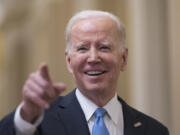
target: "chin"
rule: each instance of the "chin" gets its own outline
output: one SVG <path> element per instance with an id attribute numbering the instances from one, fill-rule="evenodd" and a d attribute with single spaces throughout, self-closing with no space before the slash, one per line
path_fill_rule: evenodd
<path id="1" fill-rule="evenodd" d="M 99 91 L 104 91 L 105 89 L 104 85 L 103 87 L 98 86 L 100 85 L 96 86 L 91 85 L 90 87 L 86 87 L 84 88 L 88 91 L 95 91 L 93 92 L 97 91 L 101 92 Z"/>

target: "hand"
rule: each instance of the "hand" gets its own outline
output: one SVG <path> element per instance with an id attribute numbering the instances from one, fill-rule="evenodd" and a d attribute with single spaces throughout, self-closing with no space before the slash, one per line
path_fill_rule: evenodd
<path id="1" fill-rule="evenodd" d="M 36 72 L 31 74 L 24 85 L 22 95 L 23 95 L 24 103 L 21 109 L 21 112 L 20 112 L 23 119 L 31 123 L 33 123 L 36 119 L 41 113 L 42 109 L 48 109 L 50 105 L 50 103 L 56 99 L 59 95 L 61 93 L 65 90 L 65 86 L 63 83 L 59 83 L 53 84 L 48 73 L 48 68 L 46 64 L 41 64 L 41 65 L 38 71 Z"/>

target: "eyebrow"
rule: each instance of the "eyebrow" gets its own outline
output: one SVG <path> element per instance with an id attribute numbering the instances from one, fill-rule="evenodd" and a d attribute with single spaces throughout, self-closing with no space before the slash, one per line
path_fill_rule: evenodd
<path id="1" fill-rule="evenodd" d="M 76 44 L 76 47 L 79 47 L 87 45 L 87 42 L 80 42 Z"/>

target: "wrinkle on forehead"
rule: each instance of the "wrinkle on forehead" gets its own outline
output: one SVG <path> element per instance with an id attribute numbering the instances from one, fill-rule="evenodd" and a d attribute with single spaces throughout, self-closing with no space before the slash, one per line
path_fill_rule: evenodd
<path id="1" fill-rule="evenodd" d="M 86 34 L 86 33 L 90 34 L 91 33 L 92 35 L 98 37 L 96 38 L 100 38 L 103 37 L 104 33 L 107 37 L 107 35 L 112 36 L 112 35 L 115 36 L 114 34 L 119 32 L 117 32 L 117 27 L 116 23 L 111 20 L 110 18 L 106 17 L 92 17 L 90 18 L 77 20 L 72 27 L 71 32 L 71 36 L 80 37 L 78 36 L 83 37 L 86 35 L 80 35 L 82 34 Z"/>
<path id="2" fill-rule="evenodd" d="M 89 17 L 89 18 L 77 20 L 72 27 L 72 29 L 70 30 L 74 31 L 72 30 L 77 28 L 77 27 L 82 29 L 84 31 L 90 31 L 96 29 L 98 31 L 102 31 L 111 29 L 115 29 L 117 27 L 115 22 L 111 19 L 107 17 Z"/>

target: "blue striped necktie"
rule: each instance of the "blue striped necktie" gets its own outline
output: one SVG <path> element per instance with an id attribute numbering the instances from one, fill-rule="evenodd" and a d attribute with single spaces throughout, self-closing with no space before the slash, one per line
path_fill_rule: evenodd
<path id="1" fill-rule="evenodd" d="M 108 129 L 106 128 L 103 118 L 103 116 L 107 113 L 105 109 L 103 108 L 97 108 L 94 114 L 96 118 L 95 121 L 94 126 L 93 124 L 92 135 L 109 135 Z"/>

